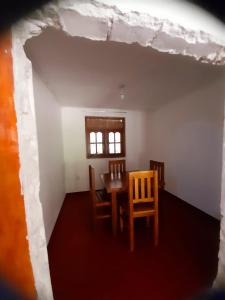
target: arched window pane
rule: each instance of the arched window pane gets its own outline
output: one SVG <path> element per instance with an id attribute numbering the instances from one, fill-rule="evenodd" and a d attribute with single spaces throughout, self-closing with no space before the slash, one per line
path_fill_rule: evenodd
<path id="1" fill-rule="evenodd" d="M 90 143 L 96 143 L 96 136 L 95 132 L 91 132 L 90 135 Z"/>
<path id="2" fill-rule="evenodd" d="M 114 132 L 110 132 L 109 135 L 109 143 L 113 143 L 114 141 Z"/>
<path id="3" fill-rule="evenodd" d="M 115 153 L 114 147 L 114 143 L 110 143 L 112 144 L 109 144 L 109 153 L 111 154 Z"/>
<path id="4" fill-rule="evenodd" d="M 116 132 L 115 135 L 115 142 L 120 143 L 121 139 L 121 135 L 120 132 Z"/>
<path id="5" fill-rule="evenodd" d="M 102 143 L 102 132 L 98 132 L 97 135 L 97 143 Z"/>
<path id="6" fill-rule="evenodd" d="M 97 144 L 97 154 L 102 154 L 103 152 L 103 144 Z"/>
<path id="7" fill-rule="evenodd" d="M 116 153 L 121 153 L 121 144 L 120 143 L 116 143 Z"/>
<path id="8" fill-rule="evenodd" d="M 90 144 L 90 153 L 92 154 L 96 154 L 96 144 Z"/>

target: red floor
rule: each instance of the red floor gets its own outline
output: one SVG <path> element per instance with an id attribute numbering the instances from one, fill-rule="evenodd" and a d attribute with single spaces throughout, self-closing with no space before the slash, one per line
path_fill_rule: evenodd
<path id="1" fill-rule="evenodd" d="M 159 245 L 156 249 L 153 245 L 151 228 L 146 229 L 145 224 L 142 220 L 137 223 L 136 229 L 136 246 L 135 251 L 132 255 L 128 249 L 128 236 L 126 231 L 114 239 L 111 233 L 110 223 L 106 221 L 100 223 L 96 233 L 92 232 L 90 224 L 88 193 L 77 193 L 67 195 L 48 247 L 51 274 L 54 296 L 54 300 L 93 299 L 99 300 L 124 299 L 178 300 L 186 299 L 202 288 L 209 286 L 216 274 L 219 233 L 219 222 L 166 192 L 160 195 L 160 239 Z"/>

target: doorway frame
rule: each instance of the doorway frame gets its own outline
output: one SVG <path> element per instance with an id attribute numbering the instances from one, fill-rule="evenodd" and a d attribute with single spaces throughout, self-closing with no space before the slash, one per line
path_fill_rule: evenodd
<path id="1" fill-rule="evenodd" d="M 225 49 L 213 37 L 206 33 L 187 29 L 178 24 L 174 24 L 169 20 L 156 18 L 147 14 L 130 11 L 122 11 L 116 7 L 91 0 L 85 3 L 78 3 L 62 2 L 57 5 L 53 4 L 48 5 L 42 10 L 37 12 L 30 18 L 22 21 L 12 28 L 14 79 L 14 97 L 17 121 L 20 163 L 20 180 L 24 197 L 28 234 L 29 248 L 35 283 L 39 299 L 53 299 L 48 260 L 47 247 L 41 202 L 39 195 L 40 184 L 38 147 L 34 100 L 32 66 L 24 51 L 24 45 L 27 40 L 42 33 L 44 29 L 50 26 L 62 30 L 70 36 L 77 36 L 93 40 L 122 42 L 130 44 L 135 42 L 144 47 L 151 47 L 159 51 L 190 56 L 194 59 L 213 64 L 225 64 Z M 220 284 L 225 278 L 225 196 L 225 130 L 223 140 L 223 161 L 221 203 L 221 228 L 218 273 L 215 283 Z M 89 24 L 90 26 L 76 30 L 72 28 L 79 28 L 78 24 Z M 66 23 L 66 17 L 70 18 L 73 25 Z"/>

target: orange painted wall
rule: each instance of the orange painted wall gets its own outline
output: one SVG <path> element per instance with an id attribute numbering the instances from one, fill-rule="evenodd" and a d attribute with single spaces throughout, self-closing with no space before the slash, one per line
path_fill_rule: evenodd
<path id="1" fill-rule="evenodd" d="M 27 230 L 25 218 L 25 214 L 24 201 L 21 195 L 21 188 L 19 178 L 19 164 L 18 143 L 15 111 L 13 97 L 13 70 L 11 48 L 11 34 L 0 36 L 0 274 L 10 281 L 14 286 L 32 299 L 34 299 L 36 294 L 34 284 L 34 279 L 30 259 L 28 245 L 28 241 L 26 240 Z"/>

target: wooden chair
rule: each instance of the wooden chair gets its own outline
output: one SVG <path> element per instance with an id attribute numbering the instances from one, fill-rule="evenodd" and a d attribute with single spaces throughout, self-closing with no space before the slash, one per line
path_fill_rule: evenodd
<path id="1" fill-rule="evenodd" d="M 127 217 L 129 221 L 129 229 L 130 247 L 130 251 L 134 250 L 134 218 L 147 217 L 147 226 L 149 223 L 150 217 L 154 217 L 154 243 L 156 247 L 158 244 L 158 175 L 157 171 L 142 171 L 140 172 L 129 172 L 129 188 L 128 203 L 128 207 L 122 205 L 120 208 L 120 222 L 121 230 L 123 230 L 123 226 L 124 218 Z"/>
<path id="2" fill-rule="evenodd" d="M 126 172 L 126 161 L 124 160 L 109 160 L 109 173 L 112 173 L 116 174 Z"/>
<path id="3" fill-rule="evenodd" d="M 109 196 L 104 192 L 104 190 L 96 190 L 95 176 L 95 172 L 94 168 L 90 165 L 89 166 L 89 176 L 90 190 L 90 194 L 92 203 L 93 221 L 94 227 L 96 224 L 97 219 L 100 219 L 111 218 L 111 200 Z"/>
<path id="4" fill-rule="evenodd" d="M 150 170 L 157 170 L 158 172 L 158 183 L 159 189 L 164 190 L 165 185 L 164 174 L 164 162 L 161 162 L 150 160 Z"/>

